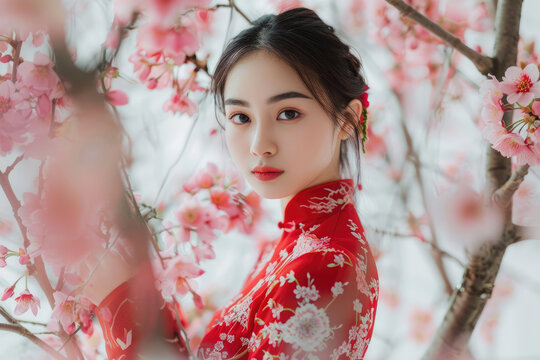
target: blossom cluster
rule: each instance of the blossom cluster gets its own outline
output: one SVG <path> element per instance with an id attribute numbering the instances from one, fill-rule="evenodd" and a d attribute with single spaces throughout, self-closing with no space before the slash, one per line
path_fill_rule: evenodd
<path id="1" fill-rule="evenodd" d="M 512 66 L 507 69 L 501 82 L 493 76 L 484 81 L 480 90 L 483 102 L 482 113 L 479 126 L 485 139 L 491 143 L 493 148 L 506 157 L 515 157 L 517 164 L 528 164 L 532 166 L 540 164 L 540 100 L 539 68 L 537 64 L 528 64 L 523 68 L 516 66 Z M 502 118 L 505 112 L 513 112 L 512 124 L 506 125 Z"/>
<path id="2" fill-rule="evenodd" d="M 200 261 L 216 258 L 212 244 L 216 237 L 216 232 L 227 233 L 234 229 L 244 233 L 252 233 L 262 214 L 260 203 L 262 199 L 253 191 L 246 195 L 242 180 L 239 174 L 232 172 L 228 176 L 213 163 L 208 163 L 205 169 L 199 172 L 192 178 L 183 184 L 182 191 L 178 194 L 180 206 L 174 212 L 174 220 L 165 221 L 164 242 L 164 249 L 161 253 L 161 257 L 165 259 L 165 269 L 156 261 L 154 265 L 157 275 L 159 288 L 164 298 L 170 298 L 175 295 L 185 295 L 189 290 L 193 295 L 197 306 L 202 306 L 201 299 L 194 291 L 194 285 L 193 279 L 205 272 L 199 267 Z"/>
<path id="3" fill-rule="evenodd" d="M 173 92 L 170 98 L 164 103 L 163 108 L 164 112 L 185 113 L 191 116 L 198 112 L 198 104 L 187 96 L 192 91 L 207 91 L 197 83 L 196 75 L 199 69 L 192 64 L 188 64 L 189 60 L 195 60 L 195 53 L 201 48 L 201 33 L 209 31 L 212 11 L 207 9 L 210 0 L 176 1 L 162 1 L 148 0 L 144 1 L 118 0 L 115 3 L 115 20 L 105 45 L 109 48 L 117 48 L 120 38 L 120 28 L 126 26 L 137 16 L 142 16 L 145 20 L 138 26 L 136 46 L 136 51 L 129 57 L 129 61 L 133 64 L 135 75 L 150 90 L 157 89 L 172 88 Z M 179 78 L 181 66 L 183 71 L 189 74 L 186 78 Z"/>
<path id="4" fill-rule="evenodd" d="M 371 28 L 370 38 L 378 44 L 385 46 L 391 51 L 395 66 L 387 75 L 392 87 L 396 90 L 400 90 L 414 82 L 425 79 L 435 80 L 440 76 L 439 72 L 444 62 L 444 57 L 440 51 L 442 40 L 432 34 L 420 25 L 401 16 L 398 10 L 384 1 L 365 1 L 363 6 L 356 6 L 357 11 L 364 13 L 376 25 Z M 491 22 L 485 2 L 460 0 L 449 3 L 443 4 L 438 0 L 412 0 L 407 3 L 458 38 L 464 41 L 466 31 L 484 32 L 492 28 Z M 353 4 L 360 2 L 356 0 Z M 449 77 L 454 73 L 450 72 Z"/>
<path id="5" fill-rule="evenodd" d="M 15 52 L 14 47 L 19 46 L 16 40 L 0 41 L 0 61 L 8 65 L 10 71 L 3 75 L 0 82 L 0 155 L 5 155 L 15 148 L 24 151 L 26 157 L 40 157 L 38 149 L 41 144 L 48 139 L 49 130 L 54 106 L 63 106 L 63 87 L 57 75 L 53 69 L 54 65 L 49 56 L 39 52 L 35 54 L 33 60 L 21 60 Z"/>

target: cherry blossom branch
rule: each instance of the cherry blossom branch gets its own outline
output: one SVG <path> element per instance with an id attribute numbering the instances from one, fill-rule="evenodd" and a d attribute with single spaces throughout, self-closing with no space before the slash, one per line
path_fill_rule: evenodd
<path id="1" fill-rule="evenodd" d="M 529 164 L 524 164 L 517 168 L 510 178 L 506 182 L 506 183 L 493 193 L 492 198 L 495 203 L 502 207 L 506 208 L 510 204 L 513 195 L 523 181 L 528 172 L 529 168 Z"/>
<path id="2" fill-rule="evenodd" d="M 13 54 L 12 59 L 13 62 L 12 77 L 11 79 L 14 84 L 16 83 L 18 66 L 20 62 L 20 54 L 22 46 L 22 41 L 18 40 L 14 40 L 10 42 L 10 44 L 13 49 Z"/>
<path id="3" fill-rule="evenodd" d="M 460 39 L 443 28 L 418 11 L 413 7 L 402 0 L 384 0 L 389 4 L 399 10 L 402 16 L 407 17 L 414 21 L 458 51 L 473 62 L 473 63 L 482 74 L 485 75 L 492 72 L 494 68 L 494 60 L 487 56 L 481 54 L 463 43 Z"/>
<path id="4" fill-rule="evenodd" d="M 0 313 L 10 324 L 0 324 L 0 330 L 4 330 L 19 334 L 25 337 L 44 350 L 56 359 L 61 360 L 67 360 L 67 358 L 65 357 L 30 331 L 23 326 L 19 324 L 18 320 L 14 318 L 0 305 Z"/>
<path id="5" fill-rule="evenodd" d="M 25 251 L 30 243 L 27 233 L 27 229 L 19 215 L 18 211 L 21 206 L 20 202 L 17 198 L 10 183 L 8 174 L 0 171 L 0 186 L 3 190 L 10 204 L 17 224 L 23 238 L 23 244 Z M 54 305 L 54 299 L 53 294 L 54 290 L 46 274 L 44 265 L 40 255 L 34 258 L 32 263 L 28 262 L 27 266 L 29 274 L 34 276 L 44 292 L 52 308 Z"/>
<path id="6" fill-rule="evenodd" d="M 439 328 L 425 354 L 423 360 L 439 359 L 443 358 L 450 360 L 462 359 L 473 331 L 484 308 L 492 293 L 493 288 L 506 248 L 515 241 L 519 235 L 518 228 L 511 222 L 512 216 L 511 199 L 503 213 L 503 229 L 497 241 L 486 243 L 472 254 L 462 279 L 462 283 L 452 296 L 449 308 Z M 522 0 L 499 0 L 496 18 L 496 37 L 494 49 L 495 55 L 493 73 L 497 78 L 501 78 L 508 67 L 515 65 L 517 58 L 517 51 L 522 4 Z M 524 176 L 526 168 L 521 169 L 512 175 L 511 166 L 511 159 L 503 157 L 500 153 L 489 146 L 486 173 L 486 192 L 490 199 L 495 192 L 503 187 L 512 177 L 516 178 Z M 511 124 L 511 118 L 507 112 L 504 119 L 506 125 Z M 504 190 L 502 196 L 503 201 L 507 193 L 511 197 L 511 190 Z M 507 189 L 511 189 L 514 185 L 509 185 Z"/>

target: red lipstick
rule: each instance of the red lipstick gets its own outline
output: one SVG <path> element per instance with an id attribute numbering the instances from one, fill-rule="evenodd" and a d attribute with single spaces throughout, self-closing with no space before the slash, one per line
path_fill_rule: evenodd
<path id="1" fill-rule="evenodd" d="M 268 181 L 272 180 L 276 178 L 284 172 L 283 170 L 271 167 L 265 166 L 257 166 L 252 169 L 252 172 L 257 179 L 264 181 Z"/>

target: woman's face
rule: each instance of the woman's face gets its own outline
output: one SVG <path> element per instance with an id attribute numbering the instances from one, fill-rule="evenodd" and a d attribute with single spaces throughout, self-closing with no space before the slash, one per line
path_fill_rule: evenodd
<path id="1" fill-rule="evenodd" d="M 260 50 L 244 56 L 231 70 L 227 78 L 224 93 L 226 122 L 225 129 L 226 142 L 233 161 L 254 190 L 262 197 L 272 199 L 282 198 L 282 210 L 291 197 L 303 189 L 329 181 L 340 179 L 339 164 L 339 152 L 340 140 L 347 135 L 335 127 L 332 120 L 309 91 L 295 70 L 285 62 L 269 52 Z M 276 178 L 265 181 L 257 177 L 252 171 L 255 166 L 268 166 L 284 171 Z"/>

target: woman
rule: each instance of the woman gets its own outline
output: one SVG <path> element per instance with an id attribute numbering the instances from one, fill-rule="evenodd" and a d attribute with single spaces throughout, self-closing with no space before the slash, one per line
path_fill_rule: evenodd
<path id="1" fill-rule="evenodd" d="M 212 84 L 217 109 L 225 115 L 226 123 L 222 126 L 232 159 L 255 191 L 264 198 L 280 199 L 284 218 L 278 225 L 283 231 L 281 238 L 272 249 L 262 254 L 239 294 L 213 316 L 197 352 L 198 359 L 362 359 L 371 339 L 378 298 L 378 278 L 377 269 L 354 205 L 354 180 L 340 176 L 344 168 L 349 169 L 346 142 L 352 143 L 358 162 L 360 143 L 365 139 L 366 89 L 359 61 L 324 22 L 311 10 L 298 8 L 278 14 L 262 16 L 229 43 L 217 65 Z M 96 313 L 105 334 L 109 359 L 127 357 L 135 353 L 136 342 L 133 330 L 147 325 L 133 324 L 129 312 L 142 310 L 130 308 L 128 285 L 135 277 L 117 287 L 100 302 Z M 178 329 L 173 319 L 174 310 L 163 312 L 164 337 L 173 340 Z"/>

